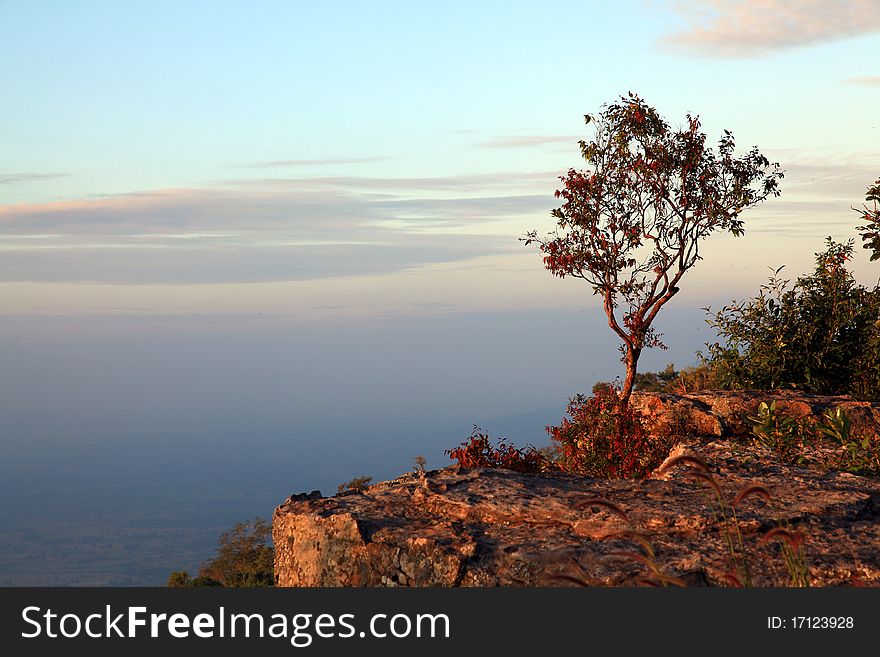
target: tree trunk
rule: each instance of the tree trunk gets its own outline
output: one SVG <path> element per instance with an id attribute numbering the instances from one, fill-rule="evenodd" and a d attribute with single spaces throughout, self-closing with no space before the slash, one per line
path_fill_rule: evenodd
<path id="1" fill-rule="evenodd" d="M 622 406 L 627 406 L 634 386 L 634 382 L 637 369 L 637 365 L 641 349 L 637 349 L 627 348 L 625 353 L 626 375 L 620 397 L 620 402 Z"/>

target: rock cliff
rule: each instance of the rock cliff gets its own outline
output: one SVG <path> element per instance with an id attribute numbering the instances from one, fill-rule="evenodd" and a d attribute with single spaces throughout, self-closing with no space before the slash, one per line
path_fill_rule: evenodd
<path id="1" fill-rule="evenodd" d="M 634 585 L 668 576 L 690 585 L 725 585 L 733 568 L 724 528 L 733 526 L 719 519 L 713 493 L 683 465 L 660 470 L 647 480 L 600 480 L 563 474 L 520 474 L 503 470 L 449 468 L 425 473 L 415 473 L 371 486 L 363 493 L 352 492 L 326 498 L 317 493 L 292 496 L 275 510 L 273 526 L 277 586 L 451 586 Z M 658 431 L 667 430 L 682 438 L 671 456 L 690 454 L 706 460 L 727 503 L 749 486 L 763 486 L 771 497 L 751 496 L 737 507 L 738 525 L 754 585 L 785 586 L 790 578 L 778 542 L 762 540 L 770 529 L 781 526 L 803 535 L 810 582 L 815 586 L 880 583 L 880 480 L 836 472 L 822 472 L 782 464 L 769 453 L 728 439 L 746 430 L 741 415 L 754 413 L 764 395 L 702 393 L 684 396 L 639 394 L 634 399 Z M 778 397 L 794 415 L 819 415 L 826 408 L 846 404 L 855 425 L 876 431 L 880 418 L 877 407 L 843 398 L 791 396 Z"/>

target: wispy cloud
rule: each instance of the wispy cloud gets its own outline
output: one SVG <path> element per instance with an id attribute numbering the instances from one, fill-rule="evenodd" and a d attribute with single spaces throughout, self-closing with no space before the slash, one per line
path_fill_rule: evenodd
<path id="1" fill-rule="evenodd" d="M 391 160 L 391 157 L 377 156 L 372 157 L 350 158 L 299 159 L 277 160 L 259 162 L 241 165 L 241 168 L 273 168 L 294 167 L 343 165 L 369 163 Z"/>
<path id="2" fill-rule="evenodd" d="M 783 163 L 786 171 L 783 183 L 783 201 L 791 197 L 808 198 L 812 201 L 823 199 L 838 204 L 839 211 L 846 215 L 849 205 L 858 204 L 863 197 L 866 189 L 875 178 L 880 167 L 880 154 L 866 152 L 840 155 L 813 153 L 781 153 L 773 157 Z"/>
<path id="3" fill-rule="evenodd" d="M 484 193 L 502 189 L 515 189 L 520 191 L 547 190 L 548 186 L 556 183 L 560 171 L 541 171 L 539 172 L 505 172 L 486 174 L 471 174 L 429 177 L 384 177 L 350 176 L 294 177 L 279 177 L 252 179 L 229 179 L 217 181 L 218 185 L 224 186 L 257 188 L 266 187 L 309 190 L 332 188 L 347 190 L 363 190 L 386 191 L 396 194 L 415 192 L 448 191 L 463 193 L 471 193 L 475 190 Z"/>
<path id="4" fill-rule="evenodd" d="M 473 237 L 465 241 L 452 236 L 415 237 L 403 234 L 390 243 L 367 244 L 327 244 L 311 245 L 267 244 L 247 245 L 235 244 L 195 245 L 172 248 L 167 245 L 150 249 L 128 244 L 71 246 L 64 248 L 4 251 L 0 264 L 0 279 L 7 281 L 53 282 L 83 282 L 117 284 L 195 284 L 277 282 L 387 273 L 431 263 L 453 262 L 488 254 L 508 252 L 517 245 L 513 239 L 507 249 L 497 238 Z"/>
<path id="5" fill-rule="evenodd" d="M 352 177 L 282 178 L 228 181 L 211 189 L 166 189 L 51 203 L 0 205 L 0 281 L 135 283 L 243 283 L 327 278 L 394 272 L 427 264 L 457 264 L 482 255 L 522 253 L 517 238 L 525 226 L 552 227 L 549 210 L 558 204 L 552 193 L 558 172 L 545 171 L 411 178 Z M 822 233 L 832 226 L 853 226 L 850 206 L 858 204 L 867 185 L 875 179 L 880 160 L 872 153 L 852 153 L 847 156 L 793 151 L 773 154 L 786 168 L 782 199 L 764 205 L 749 226 L 782 234 Z"/>
<path id="6" fill-rule="evenodd" d="M 485 148 L 516 148 L 535 147 L 553 144 L 577 144 L 582 137 L 571 135 L 502 135 L 481 142 L 479 146 Z"/>
<path id="7" fill-rule="evenodd" d="M 360 275 L 395 271 L 431 263 L 457 262 L 485 254 L 521 251 L 515 230 L 494 230 L 493 224 L 527 216 L 545 216 L 553 204 L 552 194 L 485 193 L 446 181 L 445 194 L 428 196 L 410 193 L 413 189 L 377 194 L 372 181 L 364 186 L 322 188 L 312 183 L 287 186 L 244 187 L 209 190 L 176 189 L 127 194 L 74 201 L 0 206 L 0 280 L 123 283 L 205 283 L 282 281 Z"/>
<path id="8" fill-rule="evenodd" d="M 26 172 L 0 174 L 0 185 L 5 185 L 21 183 L 37 182 L 45 180 L 55 179 L 69 176 L 71 174 L 63 173 L 48 173 Z"/>
<path id="9" fill-rule="evenodd" d="M 697 0 L 693 2 L 676 3 L 676 11 L 686 23 L 684 30 L 661 39 L 660 46 L 664 49 L 685 54 L 696 53 L 707 57 L 724 58 L 751 58 L 764 56 L 779 51 L 880 32 L 880 4 L 875 0 L 730 0 Z"/>
<path id="10" fill-rule="evenodd" d="M 779 199 L 773 199 L 750 212 L 746 221 L 747 231 L 794 237 L 813 237 L 819 245 L 822 238 L 830 234 L 841 240 L 856 236 L 855 228 L 860 222 L 851 208 L 860 204 L 867 188 L 875 178 L 880 165 L 880 156 L 873 153 L 859 153 L 839 154 L 816 152 L 783 151 L 772 155 L 784 165 L 785 177 L 781 184 L 783 193 Z"/>
<path id="11" fill-rule="evenodd" d="M 880 76 L 864 76 L 860 77 L 853 77 L 842 81 L 848 84 L 858 85 L 875 86 L 880 86 Z"/>

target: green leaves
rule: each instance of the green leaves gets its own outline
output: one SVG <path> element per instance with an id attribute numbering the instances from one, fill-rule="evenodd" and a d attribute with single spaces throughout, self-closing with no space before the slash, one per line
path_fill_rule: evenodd
<path id="1" fill-rule="evenodd" d="M 841 445 L 845 445 L 849 442 L 851 430 L 851 422 L 849 416 L 843 408 L 838 407 L 832 411 L 829 409 L 823 415 L 816 428 L 818 432 L 830 438 Z"/>
<path id="2" fill-rule="evenodd" d="M 719 341 L 709 346 L 709 362 L 724 387 L 760 389 L 793 388 L 821 394 L 849 394 L 864 399 L 880 399 L 880 289 L 869 290 L 857 284 L 845 265 L 852 256 L 853 242 L 838 243 L 828 238 L 825 252 L 816 253 L 816 267 L 812 274 L 798 278 L 794 284 L 778 278 L 780 267 L 752 299 L 732 304 L 711 315 L 708 323 L 717 330 Z"/>
<path id="3" fill-rule="evenodd" d="M 220 536 L 216 556 L 202 564 L 197 577 L 193 578 L 185 571 L 178 571 L 171 573 L 166 586 L 173 587 L 270 587 L 274 585 L 274 549 L 271 543 L 271 524 L 262 518 L 256 518 L 251 521 L 238 523 Z"/>
<path id="4" fill-rule="evenodd" d="M 786 460 L 791 460 L 801 444 L 804 433 L 804 427 L 794 418 L 782 415 L 777 412 L 776 402 L 772 401 L 770 405 L 764 402 L 760 403 L 757 416 L 747 418 L 752 424 L 751 432 L 759 444 L 779 454 Z"/>
<path id="5" fill-rule="evenodd" d="M 866 205 L 861 210 L 853 208 L 861 214 L 863 219 L 868 222 L 866 226 L 860 226 L 856 229 L 862 233 L 861 238 L 864 241 L 863 248 L 873 251 L 869 260 L 874 261 L 880 259 L 880 210 L 877 205 L 880 200 L 880 179 L 878 179 L 874 185 L 867 190 L 866 201 L 873 202 L 873 210 Z"/>

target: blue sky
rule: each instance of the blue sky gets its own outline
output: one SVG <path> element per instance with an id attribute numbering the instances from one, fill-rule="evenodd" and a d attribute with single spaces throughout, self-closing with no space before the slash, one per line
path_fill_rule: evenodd
<path id="1" fill-rule="evenodd" d="M 576 140 L 590 137 L 581 117 L 632 89 L 676 123 L 689 111 L 700 114 L 710 139 L 731 128 L 744 149 L 756 143 L 787 170 L 782 197 L 746 216 L 748 238 L 710 243 L 684 303 L 704 303 L 724 285 L 739 296 L 755 288 L 770 265 L 803 271 L 827 234 L 843 239 L 854 235 L 851 207 L 880 172 L 878 117 L 880 5 L 871 0 L 786 2 L 771 0 L 673 2 L 632 0 L 627 2 L 255 2 L 1 2 L 0 79 L 6 101 L 0 107 L 0 312 L 16 314 L 115 312 L 273 312 L 292 302 L 303 316 L 322 316 L 328 306 L 365 314 L 364 289 L 375 312 L 569 307 L 573 287 L 553 280 L 515 239 L 529 228 L 550 228 L 556 176 L 579 163 Z M 875 275 L 860 261 L 864 278 Z"/>

